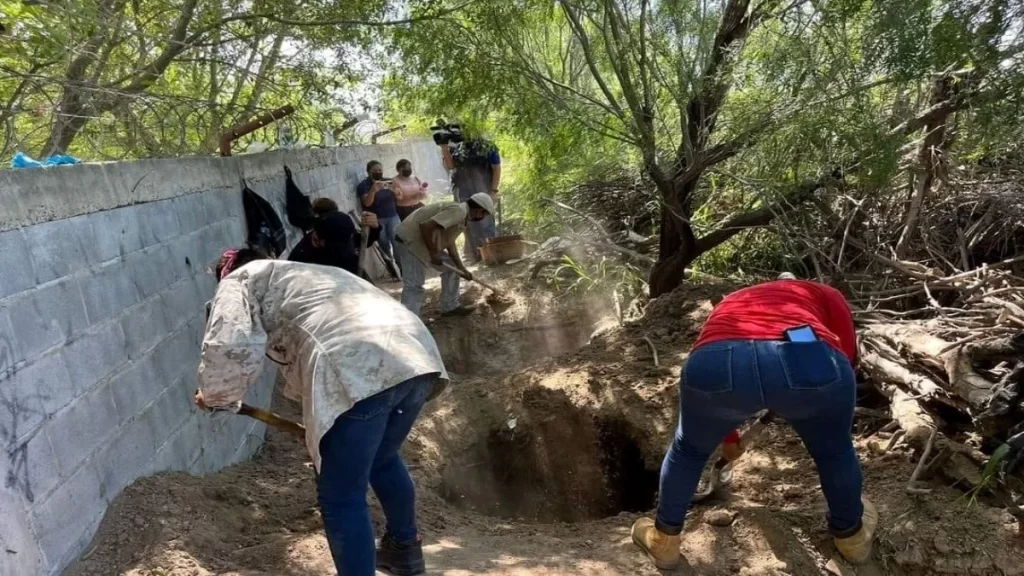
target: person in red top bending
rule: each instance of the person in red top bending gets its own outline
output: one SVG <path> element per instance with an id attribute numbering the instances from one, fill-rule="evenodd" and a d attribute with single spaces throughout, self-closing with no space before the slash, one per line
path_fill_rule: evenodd
<path id="1" fill-rule="evenodd" d="M 752 286 L 728 295 L 711 313 L 685 365 L 680 382 L 680 416 L 673 442 L 662 464 L 657 519 L 641 518 L 632 526 L 632 541 L 646 552 L 660 569 L 674 569 L 680 561 L 679 545 L 683 523 L 706 462 L 723 437 L 727 437 L 724 451 L 738 457 L 735 428 L 761 409 L 769 409 L 792 425 L 815 461 L 828 507 L 828 523 L 839 552 L 853 563 L 864 562 L 870 554 L 872 537 L 879 517 L 874 506 L 862 496 L 862 474 L 851 437 L 856 394 L 853 364 L 858 353 L 851 308 L 841 293 L 827 285 L 788 278 Z"/>

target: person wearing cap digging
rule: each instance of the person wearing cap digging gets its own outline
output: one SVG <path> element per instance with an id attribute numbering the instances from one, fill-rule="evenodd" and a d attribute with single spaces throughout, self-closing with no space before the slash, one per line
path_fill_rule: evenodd
<path id="1" fill-rule="evenodd" d="M 469 280 L 473 278 L 460 258 L 456 244 L 457 237 L 465 233 L 470 222 L 478 222 L 494 213 L 494 204 L 490 195 L 480 192 L 463 202 L 444 202 L 428 205 L 418 209 L 399 225 L 397 232 L 396 247 L 403 265 L 401 302 L 408 309 L 418 315 L 421 310 L 425 294 L 424 287 L 428 265 L 441 271 L 442 289 L 440 307 L 442 316 L 463 316 L 472 312 L 472 307 L 460 306 L 459 299 L 460 276 Z M 446 262 L 450 263 L 459 273 L 442 267 Z"/>

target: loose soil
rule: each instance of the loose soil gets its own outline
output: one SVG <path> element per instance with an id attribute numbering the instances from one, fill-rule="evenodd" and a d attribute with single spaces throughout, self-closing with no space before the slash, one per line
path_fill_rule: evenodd
<path id="1" fill-rule="evenodd" d="M 659 464 L 676 422 L 678 367 L 712 305 L 735 285 L 691 285 L 649 303 L 643 319 L 620 326 L 607 312 L 613 308 L 600 298 L 556 297 L 542 290 L 529 290 L 506 269 L 483 273 L 517 295 L 513 306 L 497 310 L 486 305 L 484 291 L 470 287 L 465 296 L 480 305 L 472 317 L 429 321 L 454 380 L 447 393 L 425 409 L 404 450 L 418 489 L 418 514 L 430 575 L 652 575 L 658 573 L 630 542 L 629 525 L 655 505 Z M 867 438 L 858 438 L 867 494 L 883 515 L 872 562 L 855 569 L 838 558 L 825 527 L 823 502 L 812 461 L 787 425 L 777 422 L 737 466 L 726 498 L 694 508 L 687 519 L 682 574 L 750 576 L 880 574 L 910 576 L 929 574 L 1024 575 L 1024 555 L 1013 518 L 933 479 L 930 494 L 911 496 L 903 490 L 917 462 L 900 448 L 881 456 L 867 448 Z M 65 575 L 196 576 L 326 576 L 334 573 L 315 499 L 314 477 L 304 447 L 292 437 L 270 429 L 261 452 L 250 461 L 203 478 L 171 473 L 140 480 L 114 500 L 89 550 Z M 298 420 L 299 407 L 279 397 L 274 399 L 275 410 Z M 371 495 L 373 515 L 378 528 L 383 518 Z M 424 312 L 436 317 L 436 302 L 431 301 Z"/>

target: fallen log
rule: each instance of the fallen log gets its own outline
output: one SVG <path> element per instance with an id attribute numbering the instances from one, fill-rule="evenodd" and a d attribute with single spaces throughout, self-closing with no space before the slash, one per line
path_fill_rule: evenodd
<path id="1" fill-rule="evenodd" d="M 993 393 L 994 384 L 976 372 L 973 367 L 971 357 L 963 348 L 951 347 L 949 342 L 928 333 L 916 326 L 901 324 L 874 324 L 864 327 L 865 335 L 886 339 L 908 352 L 912 356 L 925 364 L 944 371 L 948 379 L 946 386 L 940 386 L 967 402 L 972 411 L 976 414 L 987 409 L 989 400 Z"/>

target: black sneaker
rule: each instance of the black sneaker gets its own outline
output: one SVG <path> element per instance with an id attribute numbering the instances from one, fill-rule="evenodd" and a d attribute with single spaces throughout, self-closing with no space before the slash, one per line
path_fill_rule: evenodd
<path id="1" fill-rule="evenodd" d="M 442 317 L 464 317 L 472 314 L 475 308 L 470 306 L 461 306 L 449 311 L 440 313 Z"/>
<path id="2" fill-rule="evenodd" d="M 425 562 L 419 537 L 414 544 L 399 545 L 389 534 L 385 533 L 376 550 L 376 568 L 396 576 L 414 576 L 425 573 Z"/>

